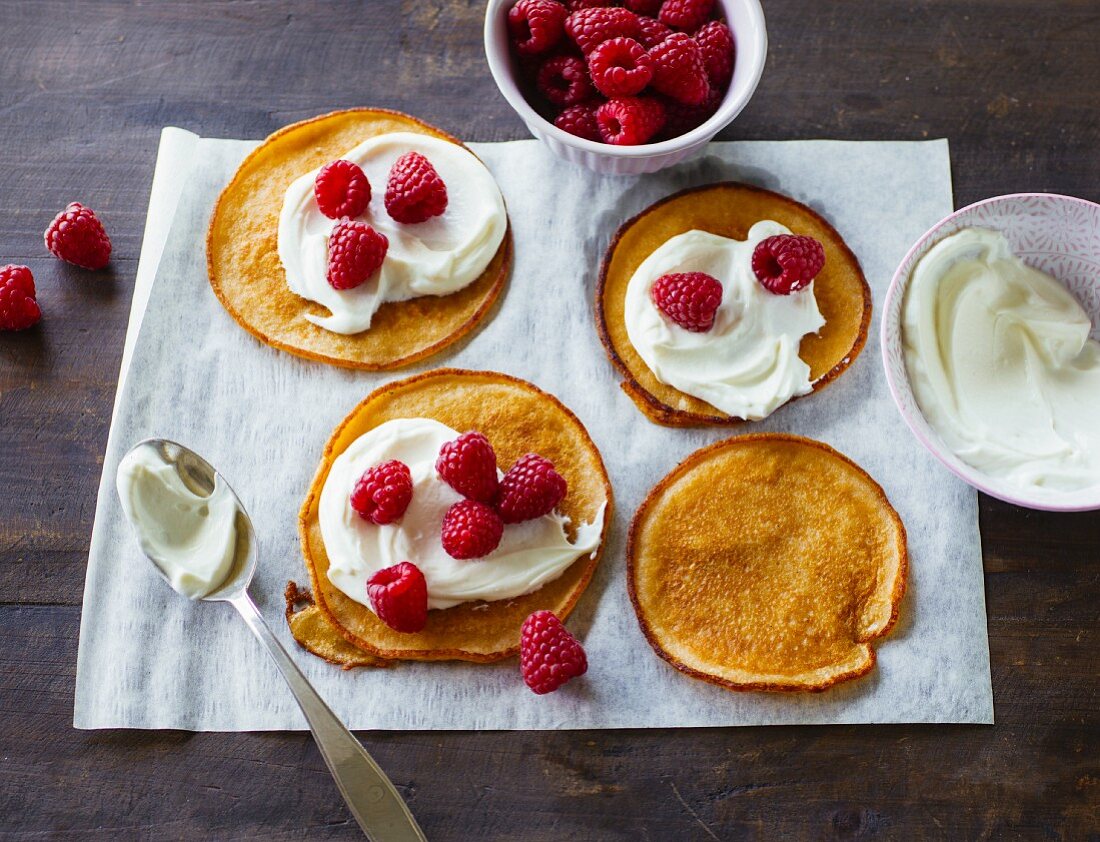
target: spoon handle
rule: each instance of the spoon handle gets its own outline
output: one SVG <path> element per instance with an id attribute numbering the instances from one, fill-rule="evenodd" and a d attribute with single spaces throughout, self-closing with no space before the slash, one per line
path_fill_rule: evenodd
<path id="1" fill-rule="evenodd" d="M 383 771 L 335 715 L 301 672 L 269 628 L 246 591 L 230 600 L 254 634 L 264 645 L 289 686 L 306 718 L 322 756 L 349 808 L 362 830 L 371 842 L 427 842 L 423 834 L 401 796 Z"/>

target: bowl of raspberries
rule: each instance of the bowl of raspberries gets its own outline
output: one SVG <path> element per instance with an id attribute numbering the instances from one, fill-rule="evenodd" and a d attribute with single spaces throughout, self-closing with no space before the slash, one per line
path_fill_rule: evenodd
<path id="1" fill-rule="evenodd" d="M 502 93 L 534 135 L 559 156 L 604 174 L 635 174 L 652 172 L 682 161 L 700 149 L 739 114 L 754 93 L 765 63 L 767 40 L 760 0 L 489 0 L 485 28 L 485 48 L 492 75 Z"/>

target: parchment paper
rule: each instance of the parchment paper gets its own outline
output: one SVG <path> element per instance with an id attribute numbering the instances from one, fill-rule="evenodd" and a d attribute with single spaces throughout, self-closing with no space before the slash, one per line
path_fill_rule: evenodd
<path id="1" fill-rule="evenodd" d="M 870 676 L 819 695 L 736 694 L 682 676 L 656 657 L 641 635 L 625 594 L 624 529 L 647 489 L 691 451 L 730 433 L 719 430 L 673 430 L 649 424 L 620 390 L 592 323 L 593 290 L 598 263 L 616 226 L 655 200 L 684 187 L 725 179 L 744 180 L 790 194 L 829 217 L 860 258 L 879 306 L 893 270 L 913 240 L 952 209 L 947 142 L 748 142 L 711 144 L 703 158 L 641 179 L 598 177 L 554 158 L 534 141 L 471 145 L 496 175 L 509 207 L 516 243 L 516 266 L 501 307 L 490 323 L 460 350 L 396 374 L 352 373 L 308 362 L 261 345 L 222 310 L 207 284 L 203 239 L 215 197 L 254 142 L 203 139 L 168 128 L 162 140 L 130 332 L 141 326 L 110 434 L 92 539 L 80 636 L 74 722 L 78 728 L 124 727 L 205 730 L 302 729 L 305 723 L 274 667 L 229 606 L 189 603 L 167 588 L 138 554 L 113 489 L 119 456 L 135 441 L 153 435 L 174 438 L 195 448 L 223 471 L 246 504 L 258 531 L 262 557 L 251 592 L 276 633 L 339 715 L 357 729 L 529 729 L 708 726 L 793 723 L 993 722 L 976 494 L 927 455 L 905 429 L 887 394 L 879 356 L 877 311 L 866 349 L 850 371 L 822 392 L 781 410 L 753 429 L 789 431 L 825 440 L 857 461 L 881 483 L 908 527 L 912 577 L 898 629 L 878 647 L 879 664 Z M 298 649 L 284 623 L 282 591 L 288 579 L 307 582 L 296 530 L 296 513 L 330 432 L 357 401 L 383 382 L 440 365 L 501 370 L 530 380 L 558 395 L 584 421 L 604 455 L 615 488 L 617 511 L 605 559 L 568 625 L 584 640 L 591 664 L 587 677 L 541 698 L 523 687 L 515 660 L 488 666 L 442 663 L 343 672 Z M 156 267 L 146 310 L 143 296 Z"/>

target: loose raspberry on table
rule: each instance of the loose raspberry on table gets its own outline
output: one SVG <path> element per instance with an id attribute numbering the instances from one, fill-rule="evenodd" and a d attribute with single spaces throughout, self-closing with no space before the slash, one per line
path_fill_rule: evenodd
<path id="1" fill-rule="evenodd" d="M 499 544 L 503 533 L 504 524 L 499 514 L 490 505 L 474 500 L 464 499 L 451 506 L 444 516 L 441 529 L 441 540 L 443 548 L 451 557 L 461 560 L 483 558 L 495 550 Z"/>
<path id="2" fill-rule="evenodd" d="M 635 37 L 638 33 L 637 16 L 627 9 L 615 7 L 598 7 L 578 10 L 569 15 L 565 22 L 565 31 L 581 49 L 583 53 L 587 54 L 602 42 L 617 37 Z"/>
<path id="3" fill-rule="evenodd" d="M 713 326 L 717 312 L 722 300 L 723 288 L 720 282 L 712 276 L 701 272 L 665 274 L 656 280 L 650 290 L 651 299 L 656 307 L 678 325 L 688 331 L 700 333 L 709 331 Z"/>
<path id="4" fill-rule="evenodd" d="M 564 6 L 554 0 L 519 0 L 508 12 L 508 26 L 516 51 L 523 55 L 532 55 L 545 53 L 559 43 L 563 35 L 567 12 Z"/>
<path id="5" fill-rule="evenodd" d="M 796 235 L 776 235 L 761 241 L 754 250 L 751 261 L 752 270 L 762 285 L 772 293 L 786 295 L 801 289 L 810 284 L 824 266 L 825 256 L 822 245 L 812 237 Z"/>
<path id="6" fill-rule="evenodd" d="M 366 209 L 371 199 L 371 187 L 363 169 L 353 162 L 338 158 L 322 167 L 316 177 L 314 185 L 314 195 L 321 213 L 331 219 L 360 216 Z"/>
<path id="7" fill-rule="evenodd" d="M 625 8 L 639 15 L 644 15 L 652 18 L 658 14 L 663 0 L 624 0 L 623 4 Z"/>
<path id="8" fill-rule="evenodd" d="M 695 105 L 688 105 L 667 97 L 662 100 L 666 111 L 666 121 L 662 136 L 670 138 L 679 136 L 704 123 L 717 111 L 724 95 L 718 88 L 711 86 L 707 96 L 702 103 Z"/>
<path id="9" fill-rule="evenodd" d="M 653 17 L 638 17 L 638 27 L 639 33 L 637 39 L 648 51 L 663 41 L 672 34 L 672 30 Z"/>
<path id="10" fill-rule="evenodd" d="M 379 571 L 369 578 L 367 586 L 368 598 L 375 613 L 386 625 L 399 632 L 412 633 L 421 631 L 426 626 L 428 607 L 428 597 L 426 580 L 421 570 L 413 563 L 406 561 Z"/>
<path id="11" fill-rule="evenodd" d="M 665 0 L 661 7 L 658 17 L 661 22 L 675 29 L 692 34 L 709 20 L 713 12 L 714 0 Z"/>
<path id="12" fill-rule="evenodd" d="M 36 292 L 32 272 L 27 266 L 10 264 L 0 268 L 0 331 L 17 331 L 26 329 L 37 323 L 41 317 L 41 312 L 36 300 Z"/>
<path id="13" fill-rule="evenodd" d="M 710 86 L 700 46 L 689 36 L 682 33 L 674 33 L 648 52 L 653 64 L 652 88 L 680 102 L 691 105 L 702 103 L 706 99 Z"/>
<path id="14" fill-rule="evenodd" d="M 604 95 L 609 97 L 628 96 L 639 93 L 649 84 L 653 74 L 650 59 L 644 47 L 634 39 L 619 37 L 602 42 L 588 54 L 588 68 L 593 84 Z"/>
<path id="15" fill-rule="evenodd" d="M 72 202 L 52 220 L 44 235 L 45 244 L 48 250 L 58 258 L 86 269 L 97 270 L 106 266 L 111 256 L 111 242 L 102 224 L 93 211 L 77 202 Z"/>
<path id="16" fill-rule="evenodd" d="M 693 37 L 700 47 L 706 70 L 712 86 L 724 90 L 732 78 L 735 56 L 735 47 L 732 35 L 726 24 L 720 21 L 711 21 L 698 30 Z"/>
<path id="17" fill-rule="evenodd" d="M 496 507 L 504 523 L 515 523 L 540 517 L 549 513 L 561 502 L 567 491 L 567 482 L 555 469 L 550 461 L 534 453 L 528 453 L 520 458 L 505 474 L 500 483 Z"/>
<path id="18" fill-rule="evenodd" d="M 631 97 L 614 98 L 598 107 L 596 114 L 598 129 L 604 142 L 615 145 L 637 145 L 649 142 L 663 127 L 665 120 L 664 106 L 654 98 L 646 96 Z"/>
<path id="19" fill-rule="evenodd" d="M 356 483 L 350 496 L 350 503 L 354 511 L 362 518 L 379 525 L 393 523 L 402 517 L 411 501 L 413 493 L 412 477 L 409 468 L 400 460 L 392 460 L 367 469 Z"/>
<path id="20" fill-rule="evenodd" d="M 405 153 L 398 159 L 390 170 L 384 202 L 387 212 L 397 222 L 405 224 L 417 224 L 444 213 L 449 201 L 446 186 L 433 165 L 424 155 L 414 151 Z"/>
<path id="21" fill-rule="evenodd" d="M 493 503 L 498 489 L 497 462 L 492 445 L 484 435 L 472 430 L 441 446 L 435 468 L 440 477 L 457 492 L 470 499 L 486 503 Z"/>
<path id="22" fill-rule="evenodd" d="M 334 227 L 329 237 L 329 261 L 327 271 L 327 280 L 332 287 L 339 290 L 352 289 L 362 284 L 381 267 L 388 249 L 388 239 L 364 221 L 343 220 Z"/>
<path id="23" fill-rule="evenodd" d="M 536 86 L 551 103 L 561 106 L 580 104 L 592 98 L 595 94 L 584 60 L 576 56 L 561 55 L 547 59 L 540 69 L 536 79 Z"/>
<path id="24" fill-rule="evenodd" d="M 563 130 L 578 137 L 599 142 L 601 139 L 596 119 L 596 106 L 591 104 L 578 104 L 566 108 L 554 119 L 554 125 Z"/>
<path id="25" fill-rule="evenodd" d="M 533 613 L 525 620 L 521 630 L 520 655 L 521 672 L 525 683 L 534 692 L 539 695 L 554 691 L 571 679 L 585 674 L 588 666 L 586 654 L 580 643 L 551 611 L 541 610 Z"/>

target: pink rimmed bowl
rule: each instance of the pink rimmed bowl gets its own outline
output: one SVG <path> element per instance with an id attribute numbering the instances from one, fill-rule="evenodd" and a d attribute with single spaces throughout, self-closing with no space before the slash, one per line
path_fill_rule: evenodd
<path id="1" fill-rule="evenodd" d="M 1080 511 L 1100 509 L 1100 487 L 1073 492 L 1029 491 L 984 473 L 958 458 L 925 419 L 911 388 L 903 354 L 901 317 L 902 305 L 913 268 L 931 247 L 947 236 L 969 226 L 1003 231 L 1014 251 L 1023 261 L 1061 281 L 1075 296 L 1093 321 L 1093 338 L 1100 336 L 1100 205 L 1074 197 L 1041 193 L 1024 193 L 992 197 L 952 213 L 922 236 L 906 255 L 894 275 L 885 299 L 881 327 L 881 345 L 886 378 L 893 398 L 905 422 L 921 444 L 958 477 L 992 497 L 1027 508 L 1054 511 Z"/>
<path id="2" fill-rule="evenodd" d="M 516 0 L 488 0 L 484 30 L 484 44 L 490 71 L 502 95 L 520 117 L 534 136 L 560 157 L 602 174 L 633 175 L 654 172 L 680 162 L 701 151 L 710 140 L 740 113 L 752 97 L 763 71 L 767 52 L 767 38 L 763 11 L 759 0 L 716 0 L 733 34 L 736 47 L 735 65 L 731 83 L 721 104 L 713 116 L 696 128 L 678 137 L 656 143 L 633 146 L 615 146 L 579 138 L 556 127 L 537 112 L 526 100 L 517 81 L 510 53 L 506 14 Z"/>

